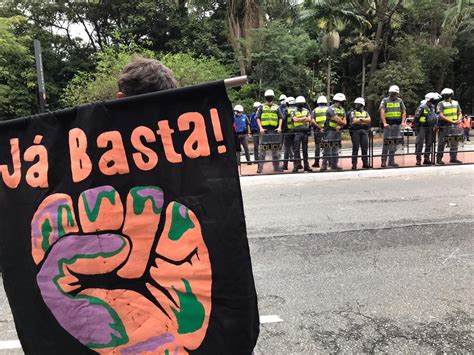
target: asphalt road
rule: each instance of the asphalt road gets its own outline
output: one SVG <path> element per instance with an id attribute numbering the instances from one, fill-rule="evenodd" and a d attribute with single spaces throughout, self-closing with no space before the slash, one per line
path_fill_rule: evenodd
<path id="1" fill-rule="evenodd" d="M 383 176 L 384 172 L 340 173 L 332 176 L 312 174 L 262 179 L 251 177 L 242 179 L 242 184 L 250 246 L 259 300 L 260 315 L 278 315 L 282 322 L 262 324 L 256 354 L 304 354 L 346 352 L 388 352 L 393 353 L 474 352 L 474 276 L 474 189 L 473 168 L 450 167 L 441 169 L 427 168 L 421 172 L 411 169 L 390 173 L 399 176 Z"/>
<path id="2" fill-rule="evenodd" d="M 466 353 L 474 351 L 474 276 L 474 166 L 449 166 L 441 168 L 405 169 L 397 170 L 245 177 L 241 178 L 249 240 L 261 316 L 277 316 L 283 321 L 263 324 L 255 354 L 304 354 L 348 352 L 429 353 L 433 352 Z M 16 339 L 16 334 L 4 293 L 0 287 L 0 341 Z M 0 354 L 21 354 L 21 350 L 0 350 Z"/>

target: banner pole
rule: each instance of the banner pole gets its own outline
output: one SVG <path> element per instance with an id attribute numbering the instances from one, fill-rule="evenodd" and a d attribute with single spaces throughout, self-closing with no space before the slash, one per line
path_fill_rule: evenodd
<path id="1" fill-rule="evenodd" d="M 227 79 L 224 80 L 225 86 L 227 88 L 229 88 L 241 86 L 247 83 L 248 83 L 248 78 L 245 74 L 245 76 L 241 76 Z"/>

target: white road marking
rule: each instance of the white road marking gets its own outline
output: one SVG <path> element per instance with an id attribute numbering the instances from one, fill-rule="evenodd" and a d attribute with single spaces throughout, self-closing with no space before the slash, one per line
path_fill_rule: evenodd
<path id="1" fill-rule="evenodd" d="M 0 350 L 5 349 L 20 349 L 22 348 L 19 340 L 7 340 L 5 341 L 0 341 Z"/>
<path id="2" fill-rule="evenodd" d="M 271 323 L 282 322 L 283 320 L 277 315 L 266 315 L 264 316 L 260 316 L 260 324 Z"/>

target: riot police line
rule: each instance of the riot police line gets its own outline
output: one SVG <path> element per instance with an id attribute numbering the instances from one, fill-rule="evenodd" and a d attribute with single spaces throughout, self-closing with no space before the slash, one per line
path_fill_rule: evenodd
<path id="1" fill-rule="evenodd" d="M 308 150 L 313 152 L 307 156 L 311 162 L 326 159 L 329 171 L 351 170 L 350 165 L 345 169 L 338 164 L 342 160 L 359 160 L 363 158 L 362 154 L 341 154 L 342 149 L 351 151 L 350 134 L 350 129 L 344 129 L 339 132 L 337 139 L 327 139 L 325 133 L 311 131 L 307 132 L 308 143 Z M 284 158 L 285 148 L 284 142 L 286 137 L 294 137 L 295 133 L 291 132 L 284 133 L 258 134 L 257 144 L 258 155 L 248 162 L 243 159 L 239 158 L 238 165 L 249 163 L 253 165 L 275 163 L 273 171 L 278 173 L 288 170 L 283 168 L 289 163 L 293 163 L 293 168 L 298 166 L 302 170 L 305 158 L 295 159 L 293 150 L 287 159 Z M 383 157 L 382 150 L 384 146 L 394 150 L 393 156 L 396 162 L 399 157 L 417 156 L 416 133 L 412 136 L 404 135 L 401 130 L 399 136 L 386 136 L 385 139 L 378 128 L 370 128 L 369 133 L 369 142 L 367 156 L 368 166 L 361 168 L 366 169 L 379 168 L 378 161 Z M 443 156 L 451 154 L 453 150 L 462 153 L 473 153 L 474 148 L 459 150 L 460 146 L 465 142 L 462 129 L 458 127 L 451 127 L 435 126 L 433 132 L 429 157 L 430 165 L 434 165 L 440 152 Z M 273 159 L 271 151 L 278 151 L 278 159 Z M 322 137 L 317 145 L 315 137 L 319 133 Z M 245 173 L 241 170 L 242 175 L 256 173 L 247 169 Z M 414 162 L 409 164 L 400 164 L 400 167 L 414 166 Z M 314 153 L 318 146 L 321 153 L 318 157 Z M 474 164 L 474 153 L 471 160 L 463 164 Z M 258 158 L 262 153 L 266 156 L 263 160 Z M 331 150 L 336 150 L 338 154 L 330 154 Z M 439 152 L 440 143 L 443 147 L 443 151 Z M 314 173 L 318 171 L 312 163 Z"/>
<path id="2" fill-rule="evenodd" d="M 318 96 L 317 105 L 313 110 L 309 109 L 306 100 L 303 96 L 293 97 L 280 96 L 279 104 L 274 103 L 274 92 L 270 89 L 265 92 L 265 103 L 254 102 L 255 110 L 248 121 L 241 105 L 234 106 L 234 128 L 239 136 L 237 145 L 244 148 L 247 164 L 251 164 L 247 138 L 245 132 L 254 136 L 254 161 L 258 166 L 256 173 L 262 173 L 264 161 L 272 162 L 275 173 L 288 170 L 288 162 L 293 161 L 293 173 L 302 169 L 309 172 L 315 167 L 321 170 L 343 170 L 338 164 L 339 159 L 351 158 L 353 171 L 358 169 L 358 160 L 362 160 L 362 169 L 374 168 L 374 157 L 380 157 L 381 167 L 396 168 L 400 166 L 395 159 L 399 155 L 408 155 L 409 143 L 407 147 L 407 153 L 398 153 L 405 142 L 406 108 L 399 94 L 401 89 L 396 85 L 391 85 L 388 91 L 389 95 L 382 99 L 379 108 L 380 127 L 383 131 L 383 139 L 381 155 L 376 155 L 374 149 L 374 134 L 372 126 L 374 122 L 365 108 L 365 100 L 361 97 L 354 99 L 352 110 L 346 113 L 345 108 L 346 96 L 340 92 L 333 96 L 331 106 L 326 96 Z M 449 163 L 456 164 L 462 163 L 457 156 L 458 146 L 463 139 L 462 115 L 459 103 L 453 99 L 454 91 L 446 87 L 440 94 L 432 92 L 426 94 L 415 113 L 414 128 L 417 133 L 415 145 L 416 165 L 422 165 L 445 164 L 443 160 L 445 146 L 449 148 Z M 348 126 L 352 145 L 352 155 L 341 156 L 340 151 L 342 147 L 341 138 Z M 314 163 L 310 166 L 308 148 L 309 136 L 314 136 L 315 152 Z M 266 160 L 267 151 L 271 151 L 271 160 Z M 281 154 L 284 150 L 283 160 Z"/>

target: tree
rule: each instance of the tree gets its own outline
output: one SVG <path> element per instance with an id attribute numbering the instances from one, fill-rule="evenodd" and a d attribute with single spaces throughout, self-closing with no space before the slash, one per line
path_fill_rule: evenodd
<path id="1" fill-rule="evenodd" d="M 324 34 L 321 39 L 321 47 L 323 51 L 327 56 L 327 72 L 326 76 L 327 82 L 326 86 L 327 96 L 329 97 L 331 93 L 331 59 L 335 50 L 339 48 L 340 42 L 340 32 L 348 23 L 355 28 L 362 28 L 369 25 L 368 21 L 362 16 L 352 11 L 345 6 L 346 2 L 339 0 L 306 0 L 305 7 L 301 14 L 300 18 L 304 21 L 309 21 L 316 22 L 317 27 L 322 30 Z"/>
<path id="2" fill-rule="evenodd" d="M 16 16 L 7 18 L 0 17 L 0 120 L 5 120 L 30 115 L 33 111 L 35 107 L 35 78 L 34 59 L 27 47 L 33 41 L 28 35 L 15 35 L 15 28 L 19 26 L 27 20 L 24 17 Z"/>

